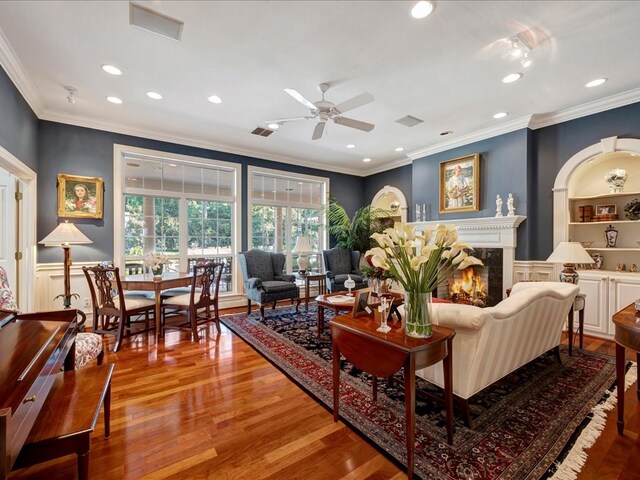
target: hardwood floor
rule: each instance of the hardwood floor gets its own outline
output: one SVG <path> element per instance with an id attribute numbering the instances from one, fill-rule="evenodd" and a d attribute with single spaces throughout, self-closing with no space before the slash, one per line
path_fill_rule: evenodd
<path id="1" fill-rule="evenodd" d="M 323 479 L 402 479 L 407 477 L 398 467 L 341 422 L 334 423 L 331 414 L 225 327 L 218 336 L 212 324 L 197 345 L 189 340 L 188 332 L 169 331 L 165 340 L 157 344 L 153 334 L 126 339 L 120 352 L 107 351 L 104 361 L 116 363 L 112 381 L 111 438 L 105 441 L 102 418 L 92 436 L 90 475 L 91 480 L 116 479 Z M 627 392 L 625 437 L 617 436 L 614 409 L 609 414 L 605 431 L 592 449 L 579 479 L 640 479 L 640 408 L 633 385 Z M 76 456 L 70 456 L 11 473 L 13 479 L 41 479 L 54 480 L 76 478 Z M 613 355 L 616 348 L 612 342 L 585 337 L 585 348 Z M 114 340 L 106 336 L 105 347 L 113 348 Z"/>

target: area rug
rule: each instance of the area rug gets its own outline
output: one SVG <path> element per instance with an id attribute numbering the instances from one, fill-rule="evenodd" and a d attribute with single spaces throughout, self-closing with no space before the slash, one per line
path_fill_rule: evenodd
<path id="1" fill-rule="evenodd" d="M 543 355 L 471 398 L 472 428 L 467 428 L 459 414 L 455 418 L 454 446 L 447 444 L 444 410 L 441 404 L 420 395 L 420 390 L 429 390 L 431 394 L 439 394 L 439 390 L 422 381 L 418 381 L 419 394 L 416 404 L 416 435 L 415 472 L 424 479 L 536 479 L 549 476 L 550 468 L 593 408 L 611 388 L 615 380 L 615 360 L 611 357 L 575 349 L 572 358 L 562 349 L 562 364 L 551 354 Z M 315 305 L 310 305 L 308 313 L 296 313 L 292 307 L 267 310 L 263 322 L 258 315 L 234 314 L 221 317 L 222 322 L 328 408 L 332 409 L 332 352 L 329 332 L 327 327 L 318 341 Z M 404 466 L 406 461 L 402 375 L 396 381 L 380 382 L 377 402 L 373 402 L 371 392 L 371 377 L 343 360 L 341 380 L 340 417 L 389 456 Z M 332 312 L 325 311 L 325 320 L 332 318 Z"/>

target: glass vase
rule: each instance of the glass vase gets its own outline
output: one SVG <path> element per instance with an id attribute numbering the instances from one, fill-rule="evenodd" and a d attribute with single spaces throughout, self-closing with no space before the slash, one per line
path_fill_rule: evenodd
<path id="1" fill-rule="evenodd" d="M 420 338 L 428 338 L 432 336 L 432 329 L 431 310 L 432 296 L 431 292 L 427 293 L 419 292 L 404 292 L 405 316 L 405 332 L 408 336 Z"/>
<path id="2" fill-rule="evenodd" d="M 152 269 L 152 273 L 154 277 L 162 277 L 163 273 L 163 264 L 161 264 L 156 267 L 153 267 Z"/>

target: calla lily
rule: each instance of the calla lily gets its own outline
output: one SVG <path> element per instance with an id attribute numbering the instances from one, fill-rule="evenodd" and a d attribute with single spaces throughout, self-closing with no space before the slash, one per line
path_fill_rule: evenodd
<path id="1" fill-rule="evenodd" d="M 436 230 L 435 238 L 434 243 L 439 246 L 442 245 L 443 242 L 447 232 L 446 227 L 446 226 L 442 224 L 438 224 Z"/>
<path id="2" fill-rule="evenodd" d="M 482 261 L 472 256 L 468 256 L 459 264 L 458 269 L 460 270 L 464 270 L 467 268 L 472 265 L 476 265 L 483 266 L 483 265 Z"/>
<path id="3" fill-rule="evenodd" d="M 421 265 L 425 263 L 429 260 L 429 256 L 416 256 L 411 259 L 410 263 L 411 267 L 414 271 L 418 271 Z"/>
<path id="4" fill-rule="evenodd" d="M 374 255 L 371 258 L 372 263 L 374 267 L 381 268 L 384 270 L 389 270 L 389 264 L 386 256 Z"/>
<path id="5" fill-rule="evenodd" d="M 466 258 L 468 257 L 468 254 L 463 250 L 461 250 L 455 257 L 452 262 L 452 265 L 457 265 L 461 262 Z"/>

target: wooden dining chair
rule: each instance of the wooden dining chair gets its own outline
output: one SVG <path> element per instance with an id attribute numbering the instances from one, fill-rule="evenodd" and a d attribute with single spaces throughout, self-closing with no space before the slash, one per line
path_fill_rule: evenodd
<path id="1" fill-rule="evenodd" d="M 124 338 L 138 333 L 142 333 L 150 330 L 149 314 L 155 312 L 155 300 L 145 296 L 124 296 L 118 267 L 103 265 L 99 265 L 92 267 L 82 267 L 88 283 L 92 300 L 93 320 L 93 331 L 102 334 L 113 334 L 117 337 L 113 351 L 118 352 Z M 134 325 L 141 323 L 137 321 L 144 314 L 144 328 L 134 330 Z"/>
<path id="2" fill-rule="evenodd" d="M 171 325 L 173 327 L 190 329 L 194 341 L 199 341 L 198 328 L 199 324 L 214 320 L 219 333 L 221 332 L 218 302 L 220 280 L 224 265 L 221 263 L 207 262 L 203 264 L 196 264 L 193 268 L 193 277 L 190 292 L 163 299 L 161 322 L 161 328 L 165 329 L 167 314 L 186 313 L 187 319 L 186 323 L 182 323 Z"/>

